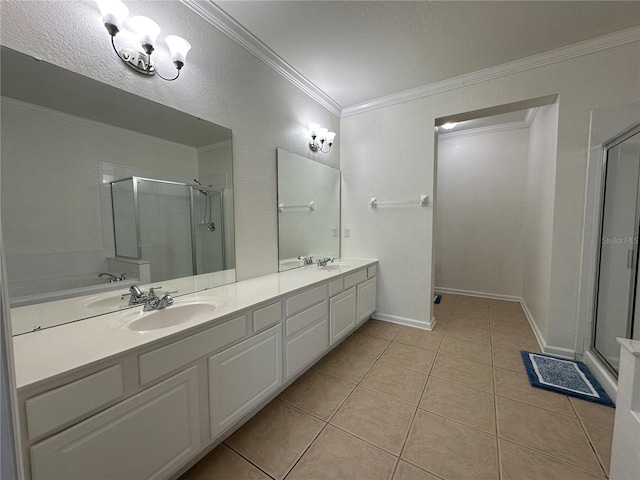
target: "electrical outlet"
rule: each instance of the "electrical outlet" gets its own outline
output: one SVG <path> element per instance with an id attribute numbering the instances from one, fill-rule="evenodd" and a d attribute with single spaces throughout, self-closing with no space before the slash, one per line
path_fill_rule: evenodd
<path id="1" fill-rule="evenodd" d="M 350 228 L 344 228 L 344 237 L 350 237 Z"/>
<path id="2" fill-rule="evenodd" d="M 334 237 L 338 237 L 339 235 L 339 233 L 338 228 L 333 228 L 332 231 L 332 236 Z"/>

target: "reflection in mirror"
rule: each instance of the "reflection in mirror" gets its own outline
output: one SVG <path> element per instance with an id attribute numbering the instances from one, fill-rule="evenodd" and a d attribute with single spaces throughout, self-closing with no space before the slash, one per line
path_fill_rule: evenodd
<path id="1" fill-rule="evenodd" d="M 325 165 L 279 148 L 277 152 L 278 184 L 279 270 L 283 271 L 303 266 L 303 261 L 297 257 L 313 257 L 314 261 L 321 258 L 340 257 L 340 171 Z"/>
<path id="2" fill-rule="evenodd" d="M 129 307 L 128 288 L 135 283 L 144 290 L 157 285 L 177 296 L 234 282 L 235 268 L 231 135 L 230 130 L 3 47 L 1 54 L 1 209 L 13 334 L 21 334 Z"/>

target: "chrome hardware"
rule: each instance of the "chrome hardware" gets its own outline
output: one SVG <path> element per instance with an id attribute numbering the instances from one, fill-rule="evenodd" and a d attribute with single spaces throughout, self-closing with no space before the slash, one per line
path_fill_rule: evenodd
<path id="1" fill-rule="evenodd" d="M 119 275 L 115 275 L 105 272 L 98 274 L 98 277 L 109 277 L 109 278 L 108 282 L 111 283 L 125 280 L 126 278 L 126 272 Z"/>
<path id="2" fill-rule="evenodd" d="M 161 297 L 161 298 L 154 295 L 149 297 L 144 304 L 143 311 L 148 312 L 148 311 L 159 310 L 166 308 L 174 303 L 173 297 L 168 293 Z"/>
<path id="3" fill-rule="evenodd" d="M 297 256 L 298 259 L 303 261 L 303 265 L 305 266 L 312 265 L 313 263 L 313 259 L 311 256 L 307 257 L 303 256 Z"/>
<path id="4" fill-rule="evenodd" d="M 317 261 L 317 265 L 318 267 L 322 267 L 326 266 L 329 262 L 333 262 L 335 258 L 324 258 Z"/>

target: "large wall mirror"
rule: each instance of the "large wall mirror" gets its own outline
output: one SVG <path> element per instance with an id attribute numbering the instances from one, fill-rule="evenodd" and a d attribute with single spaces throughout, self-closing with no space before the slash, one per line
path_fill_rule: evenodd
<path id="1" fill-rule="evenodd" d="M 279 270 L 284 271 L 303 266 L 300 256 L 319 258 L 332 258 L 340 256 L 340 171 L 328 166 L 279 148 L 277 152 L 278 204 L 278 220 Z"/>
<path id="2" fill-rule="evenodd" d="M 3 47 L 1 54 L 1 211 L 13 332 L 17 335 L 130 307 L 126 293 L 133 283 L 145 288 L 159 286 L 177 296 L 235 282 L 235 270 L 231 130 L 200 119 Z"/>

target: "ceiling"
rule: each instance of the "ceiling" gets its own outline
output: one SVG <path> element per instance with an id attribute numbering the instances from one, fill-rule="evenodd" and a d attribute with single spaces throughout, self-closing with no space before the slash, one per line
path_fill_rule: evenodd
<path id="1" fill-rule="evenodd" d="M 214 2 L 283 60 L 343 108 L 496 66 L 640 25 L 640 1 L 286 1 L 216 1 Z"/>

